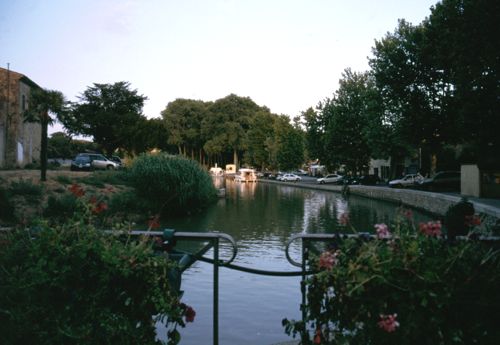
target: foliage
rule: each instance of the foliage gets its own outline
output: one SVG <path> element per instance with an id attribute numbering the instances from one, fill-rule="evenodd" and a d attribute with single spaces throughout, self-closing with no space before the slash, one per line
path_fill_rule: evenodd
<path id="1" fill-rule="evenodd" d="M 40 158 L 41 181 L 46 181 L 47 159 L 48 137 L 48 125 L 52 123 L 54 119 L 49 115 L 54 114 L 59 119 L 63 118 L 66 111 L 66 101 L 63 94 L 61 92 L 54 90 L 49 90 L 38 88 L 33 88 L 29 98 L 29 104 L 28 109 L 24 112 L 25 122 L 37 122 L 41 124 L 41 135 Z"/>
<path id="2" fill-rule="evenodd" d="M 168 273 L 172 265 L 165 257 L 155 255 L 152 242 L 144 239 L 138 241 L 109 235 L 97 230 L 91 224 L 96 205 L 82 199 L 83 191 L 75 184 L 71 190 L 77 199 L 77 212 L 62 225 L 50 227 L 41 222 L 33 231 L 17 230 L 0 238 L 0 330 L 3 344 L 157 344 L 161 342 L 156 339 L 155 321 L 168 317 L 170 325 L 169 344 L 176 344 L 180 339 L 176 326 L 185 326 L 184 315 L 187 322 L 192 320 L 194 314 L 191 309 L 179 302 L 177 294 L 171 288 L 168 281 Z"/>
<path id="3" fill-rule="evenodd" d="M 323 140 L 325 128 L 324 129 L 323 117 L 318 115 L 318 113 L 311 107 L 306 110 L 301 113 L 301 114 L 305 127 L 305 131 L 306 147 L 310 158 L 314 160 L 316 159 L 320 159 L 322 160 L 326 153 L 324 149 Z"/>
<path id="4" fill-rule="evenodd" d="M 384 224 L 376 224 L 378 239 L 365 241 L 359 238 L 346 239 L 332 244 L 329 250 L 309 262 L 310 268 L 319 271 L 306 280 L 307 292 L 306 323 L 283 320 L 287 333 L 295 333 L 310 328 L 313 333 L 313 343 L 318 344 L 433 344 L 497 344 L 500 340 L 496 317 L 500 311 L 500 299 L 495 288 L 500 284 L 500 252 L 489 244 L 472 241 L 458 241 L 450 243 L 438 238 L 441 231 L 440 222 L 420 223 L 418 232 L 411 220 L 404 220 L 390 228 Z"/>
<path id="5" fill-rule="evenodd" d="M 66 193 L 60 196 L 50 195 L 47 200 L 47 204 L 43 211 L 43 216 L 54 221 L 63 221 L 71 217 L 75 212 L 77 208 L 77 200 L 74 195 Z"/>
<path id="6" fill-rule="evenodd" d="M 15 212 L 14 214 L 15 209 L 14 206 L 11 201 L 11 196 L 8 190 L 1 186 L 0 187 L 0 219 L 7 221 L 10 221 L 15 219 Z M 2 181 L 1 179 L 0 182 Z"/>
<path id="7" fill-rule="evenodd" d="M 247 165 L 259 167 L 263 170 L 272 165 L 271 154 L 271 147 L 270 143 L 275 139 L 275 131 L 274 124 L 277 119 L 269 111 L 263 110 L 256 113 L 252 119 L 247 134 L 247 149 L 245 152 L 244 160 Z"/>
<path id="8" fill-rule="evenodd" d="M 347 170 L 356 173 L 362 172 L 367 168 L 371 155 L 371 151 L 368 142 L 366 133 L 369 129 L 368 114 L 374 107 L 370 102 L 367 79 L 367 75 L 355 73 L 348 69 L 343 72 L 343 78 L 339 81 L 340 87 L 332 99 L 327 99 L 323 105 L 321 110 L 325 119 L 326 126 L 324 139 L 325 150 L 329 153 L 325 157 L 325 163 L 329 166 L 335 168 L 339 168 L 342 164 L 346 166 Z"/>
<path id="9" fill-rule="evenodd" d="M 155 154 L 153 155 L 143 154 L 136 159 L 133 163 L 130 170 L 130 179 L 138 194 L 151 202 L 151 207 L 163 213 L 191 212 L 206 207 L 216 199 L 216 192 L 211 179 L 207 172 L 203 170 L 196 162 L 182 157 L 165 154 Z"/>
<path id="10" fill-rule="evenodd" d="M 118 185 L 130 185 L 129 176 L 128 172 L 124 170 L 120 170 L 116 171 L 112 170 L 106 170 L 104 171 L 95 171 L 90 175 L 77 178 L 79 182 L 95 186 L 100 188 L 104 188 L 105 184 Z"/>
<path id="11" fill-rule="evenodd" d="M 72 183 L 72 179 L 69 177 L 65 175 L 57 175 L 55 178 L 55 180 L 64 185 L 66 185 Z"/>
<path id="12" fill-rule="evenodd" d="M 9 189 L 12 195 L 20 195 L 29 196 L 35 198 L 40 198 L 42 195 L 44 187 L 41 185 L 35 184 L 30 180 L 19 179 L 10 183 Z"/>
<path id="13" fill-rule="evenodd" d="M 276 140 L 276 160 L 279 168 L 284 171 L 296 169 L 302 165 L 304 161 L 304 140 L 303 133 L 300 129 L 292 127 L 287 116 L 283 115 L 276 119 L 274 128 Z"/>
<path id="14" fill-rule="evenodd" d="M 126 82 L 119 82 L 112 84 L 99 84 L 95 83 L 92 87 L 88 87 L 79 98 L 79 102 L 71 104 L 71 111 L 60 120 L 71 133 L 83 135 L 92 136 L 97 144 L 108 154 L 119 148 L 129 151 L 133 151 L 136 138 L 136 124 L 145 119 L 142 113 L 144 102 L 147 98 L 142 95 L 138 94 L 137 90 L 130 90 L 130 84 Z"/>
<path id="15" fill-rule="evenodd" d="M 70 136 L 62 132 L 57 132 L 52 134 L 48 141 L 48 149 L 47 154 L 49 158 L 60 158 L 64 159 L 73 158 L 76 154 L 72 149 L 72 140 Z"/>

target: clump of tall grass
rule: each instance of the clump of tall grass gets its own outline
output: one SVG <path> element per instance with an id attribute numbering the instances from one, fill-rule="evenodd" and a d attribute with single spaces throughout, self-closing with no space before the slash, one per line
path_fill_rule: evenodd
<path id="1" fill-rule="evenodd" d="M 155 211 L 163 213 L 185 213 L 201 209 L 206 207 L 216 199 L 216 190 L 208 173 L 201 168 L 197 162 L 182 157 L 165 154 L 143 154 L 136 159 L 132 164 L 129 174 L 130 180 L 137 192 L 142 198 L 147 199 Z"/>

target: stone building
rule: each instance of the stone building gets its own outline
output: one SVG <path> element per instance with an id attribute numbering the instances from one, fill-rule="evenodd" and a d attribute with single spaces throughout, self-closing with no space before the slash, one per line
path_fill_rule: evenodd
<path id="1" fill-rule="evenodd" d="M 24 112 L 28 106 L 28 102 L 31 90 L 40 86 L 24 75 L 4 68 L 0 68 L 0 168 L 24 167 L 26 164 L 39 162 L 40 158 L 41 128 L 40 123 L 29 123 L 24 121 Z"/>

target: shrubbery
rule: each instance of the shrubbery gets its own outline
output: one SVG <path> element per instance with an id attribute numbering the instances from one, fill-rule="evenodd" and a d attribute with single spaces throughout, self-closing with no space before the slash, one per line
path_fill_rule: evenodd
<path id="1" fill-rule="evenodd" d="M 208 206 L 212 202 L 216 199 L 216 191 L 209 175 L 194 161 L 182 157 L 163 154 L 147 155 L 145 154 L 138 157 L 133 163 L 130 170 L 130 179 L 132 184 L 136 189 L 138 194 L 151 203 L 153 209 L 159 210 L 162 213 L 182 213 L 194 211 Z"/>
<path id="2" fill-rule="evenodd" d="M 446 241 L 442 239 L 440 222 L 420 223 L 417 229 L 411 219 L 405 219 L 391 226 L 376 224 L 378 239 L 364 240 L 358 238 L 332 243 L 329 249 L 309 262 L 310 268 L 320 271 L 307 279 L 307 304 L 303 307 L 306 313 L 306 323 L 283 320 L 287 333 L 295 333 L 307 330 L 312 333 L 313 344 L 394 344 L 401 345 L 426 344 L 430 345 L 453 344 L 500 344 L 500 331 L 497 326 L 500 313 L 500 298 L 498 294 L 500 283 L 500 252 L 491 244 L 472 240 L 464 241 Z M 469 217 L 462 217 L 462 222 L 470 223 Z"/>
<path id="3" fill-rule="evenodd" d="M 180 339 L 175 327 L 193 320 L 194 316 L 192 309 L 181 303 L 168 283 L 168 273 L 173 265 L 163 256 L 155 255 L 151 241 L 115 237 L 95 229 L 92 218 L 107 208 L 105 204 L 85 196 L 85 191 L 77 185 L 73 185 L 70 190 L 76 199 L 76 212 L 60 226 L 49 226 L 42 222 L 31 231 L 19 230 L 0 234 L 0 331 L 2 344 L 157 344 L 155 321 L 167 317 L 170 322 L 169 344 L 176 344 Z"/>

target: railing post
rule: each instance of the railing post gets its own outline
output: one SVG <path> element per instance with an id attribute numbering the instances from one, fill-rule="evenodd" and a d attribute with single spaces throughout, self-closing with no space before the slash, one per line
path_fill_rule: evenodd
<path id="1" fill-rule="evenodd" d="M 301 266 L 302 275 L 301 280 L 301 289 L 302 301 L 301 303 L 302 321 L 304 324 L 304 329 L 301 333 L 301 344 L 308 344 L 308 338 L 306 332 L 307 332 L 306 321 L 307 314 L 306 311 L 306 264 L 308 252 L 306 243 L 308 239 L 302 238 L 302 246 L 301 251 L 302 251 L 301 255 L 302 259 Z"/>
<path id="2" fill-rule="evenodd" d="M 214 268 L 213 277 L 214 281 L 213 294 L 213 344 L 218 345 L 218 312 L 219 278 L 219 238 L 215 238 L 213 241 L 214 247 Z"/>

